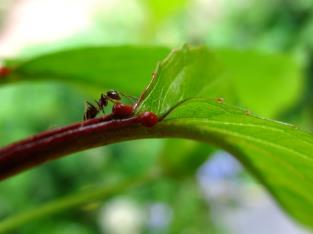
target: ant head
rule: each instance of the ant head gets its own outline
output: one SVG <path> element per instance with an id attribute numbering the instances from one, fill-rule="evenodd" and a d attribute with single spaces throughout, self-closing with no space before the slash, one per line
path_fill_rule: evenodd
<path id="1" fill-rule="evenodd" d="M 111 90 L 106 93 L 107 97 L 108 97 L 113 100 L 117 100 L 117 101 L 121 100 L 120 94 L 116 91 L 115 90 Z"/>

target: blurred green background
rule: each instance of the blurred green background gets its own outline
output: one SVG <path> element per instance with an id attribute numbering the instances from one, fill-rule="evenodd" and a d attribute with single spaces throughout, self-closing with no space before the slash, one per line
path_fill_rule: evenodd
<path id="1" fill-rule="evenodd" d="M 213 49 L 228 48 L 262 52 L 271 54 L 282 53 L 292 57 L 304 68 L 300 87 L 288 104 L 269 113 L 260 110 L 258 114 L 295 124 L 309 130 L 313 129 L 313 80 L 311 76 L 313 71 L 312 55 L 313 3 L 308 0 L 244 0 L 238 1 L 222 0 L 173 0 L 168 2 L 159 0 L 104 1 L 94 0 L 64 1 L 9 0 L 0 2 L 0 54 L 3 58 L 22 59 L 61 49 L 100 45 L 159 45 L 174 49 L 185 43 L 204 44 Z M 201 146 L 197 151 L 183 152 L 191 157 L 204 156 L 209 159 L 194 173 L 186 176 L 172 175 L 120 193 L 109 200 L 100 201 L 35 221 L 21 227 L 12 233 L 124 233 L 182 233 L 186 234 L 209 233 L 308 233 L 304 228 L 297 225 L 281 211 L 258 183 L 227 153 Z M 41 166 L 0 183 L 0 220 L 10 216 L 72 193 L 105 186 L 109 187 L 121 180 L 142 174 L 153 169 L 164 155 L 177 153 L 172 146 L 172 151 L 163 151 L 166 146 L 180 143 L 154 139 L 121 143 L 82 152 Z M 93 100 L 101 91 L 100 87 L 94 88 L 53 81 L 49 82 L 38 81 L 6 84 L 0 88 L 0 146 L 5 145 L 42 131 L 80 121 L 83 113 L 85 100 Z M 185 142 L 186 147 L 195 143 Z M 271 81 L 266 85 L 271 86 Z"/>

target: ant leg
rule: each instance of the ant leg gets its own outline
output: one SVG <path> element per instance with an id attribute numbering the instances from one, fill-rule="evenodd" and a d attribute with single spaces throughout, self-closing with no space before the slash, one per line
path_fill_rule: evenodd
<path id="1" fill-rule="evenodd" d="M 106 95 L 102 94 L 101 95 L 98 101 L 96 101 L 96 102 L 98 106 L 100 111 L 101 110 L 104 114 L 104 106 L 105 108 L 108 104 L 108 99 Z"/>
<path id="2" fill-rule="evenodd" d="M 104 115 L 104 110 L 103 106 L 102 106 L 100 101 L 95 100 L 96 105 L 97 104 L 99 112 L 100 110 Z"/>
<path id="3" fill-rule="evenodd" d="M 84 112 L 83 119 L 84 121 L 88 119 L 87 115 L 89 104 L 89 102 L 85 102 L 84 105 Z"/>

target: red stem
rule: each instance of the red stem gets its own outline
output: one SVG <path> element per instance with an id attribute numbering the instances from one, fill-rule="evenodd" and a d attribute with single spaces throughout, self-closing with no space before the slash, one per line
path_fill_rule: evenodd
<path id="1" fill-rule="evenodd" d="M 25 170 L 41 164 L 50 160 L 54 159 L 79 151 L 86 149 L 120 141 L 138 138 L 140 135 L 144 136 L 148 130 L 143 131 L 142 120 L 140 117 L 136 116 L 124 119 L 113 119 L 113 115 L 107 115 L 102 117 L 70 125 L 63 128 L 53 130 L 42 133 L 0 149 L 0 180 L 4 179 Z"/>

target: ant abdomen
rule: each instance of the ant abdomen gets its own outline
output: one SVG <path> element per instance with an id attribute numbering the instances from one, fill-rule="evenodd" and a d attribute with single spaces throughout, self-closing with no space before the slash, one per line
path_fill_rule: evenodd
<path id="1" fill-rule="evenodd" d="M 92 104 L 88 102 L 86 102 L 86 106 L 87 104 L 86 109 L 84 115 L 84 120 L 92 119 L 96 117 L 99 112 L 98 108 Z"/>

